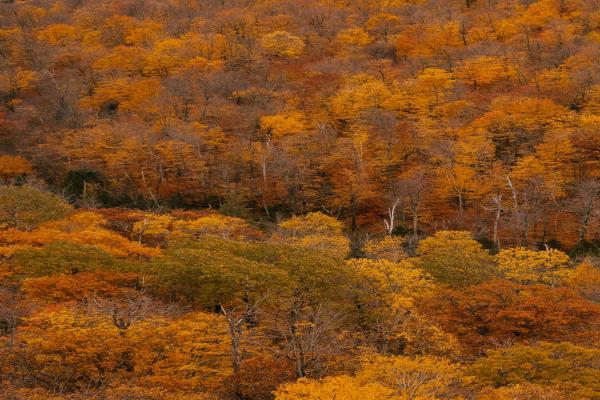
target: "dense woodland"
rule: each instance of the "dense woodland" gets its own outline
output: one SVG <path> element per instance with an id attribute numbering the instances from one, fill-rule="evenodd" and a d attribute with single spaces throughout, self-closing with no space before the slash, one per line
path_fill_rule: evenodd
<path id="1" fill-rule="evenodd" d="M 591 0 L 0 0 L 0 400 L 600 400 L 600 1 Z"/>
<path id="2" fill-rule="evenodd" d="M 175 210 L 161 213 L 119 208 L 75 209 L 59 197 L 27 185 L 0 188 L 0 256 L 0 398 L 8 400 L 159 400 L 163 399 L 326 400 L 424 400 L 428 399 L 481 400 L 596 400 L 600 398 L 600 273 L 597 256 L 575 259 L 554 248 L 539 251 L 521 247 L 505 248 L 493 255 L 466 231 L 440 231 L 420 241 L 412 255 L 405 236 L 389 235 L 368 238 L 361 247 L 361 256 L 353 256 L 343 223 L 322 213 L 310 213 L 282 221 L 269 232 L 251 225 L 246 220 L 210 211 Z"/>
<path id="3" fill-rule="evenodd" d="M 493 1 L 313 0 L 127 0 L 3 1 L 0 6 L 0 144 L 6 153 L 29 159 L 41 180 L 76 204 L 92 206 L 199 208 L 243 207 L 275 221 L 282 216 L 319 211 L 345 221 L 352 230 L 411 231 L 416 235 L 442 229 L 468 230 L 495 245 L 536 245 L 553 242 L 566 248 L 598 237 L 597 204 L 600 169 L 600 6 L 593 0 Z"/>

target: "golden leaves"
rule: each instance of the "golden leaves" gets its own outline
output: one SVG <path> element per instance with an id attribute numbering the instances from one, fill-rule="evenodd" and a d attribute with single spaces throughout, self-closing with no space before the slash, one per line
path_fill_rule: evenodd
<path id="1" fill-rule="evenodd" d="M 321 251 L 335 257 L 343 258 L 349 252 L 349 239 L 342 233 L 343 223 L 331 217 L 319 212 L 313 212 L 301 217 L 294 217 L 279 224 L 280 231 L 273 237 L 277 240 L 282 240 L 295 246 L 308 248 Z"/>
<path id="2" fill-rule="evenodd" d="M 307 116 L 303 113 L 294 111 L 273 115 L 267 115 L 260 118 L 260 128 L 271 134 L 274 139 L 280 138 L 286 135 L 300 133 L 304 132 L 308 127 Z"/>
<path id="3" fill-rule="evenodd" d="M 568 276 L 570 271 L 568 267 L 569 258 L 567 254 L 555 249 L 550 249 L 543 251 L 535 251 L 520 247 L 516 247 L 502 250 L 497 256 L 496 255 L 499 269 L 505 278 L 521 283 L 543 283 L 551 285 L 557 285 Z"/>
<path id="4" fill-rule="evenodd" d="M 5 179 L 16 178 L 14 177 L 24 176 L 32 172 L 32 167 L 30 162 L 22 157 L 18 156 L 8 156 L 4 155 L 0 157 L 0 176 Z"/>
<path id="5" fill-rule="evenodd" d="M 276 392 L 276 400 L 297 400 L 301 399 L 316 400 L 328 400 L 333 398 L 341 400 L 353 400 L 372 399 L 393 400 L 442 398 L 451 385 L 463 379 L 461 367 L 442 358 L 432 357 L 418 357 L 414 359 L 406 357 L 382 356 L 366 356 L 356 376 L 340 375 L 319 380 L 307 379 L 301 379 L 296 382 L 281 386 Z"/>
<path id="6" fill-rule="evenodd" d="M 294 58 L 300 56 L 305 45 L 302 39 L 285 31 L 274 31 L 262 37 L 261 44 L 267 53 L 276 56 L 281 56 Z"/>

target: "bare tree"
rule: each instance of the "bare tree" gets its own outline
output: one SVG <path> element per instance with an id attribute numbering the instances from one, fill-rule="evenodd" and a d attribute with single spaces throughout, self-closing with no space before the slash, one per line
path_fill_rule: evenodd
<path id="1" fill-rule="evenodd" d="M 486 209 L 490 211 L 494 212 L 493 237 L 493 243 L 497 250 L 500 250 L 501 247 L 498 232 L 500 220 L 502 214 L 505 210 L 502 203 L 503 199 L 503 195 L 499 193 L 494 195 L 493 195 L 489 202 L 491 203 Z"/>
<path id="2" fill-rule="evenodd" d="M 296 299 L 288 310 L 277 315 L 262 313 L 269 326 L 270 335 L 273 341 L 279 341 L 283 343 L 283 348 L 286 358 L 293 363 L 297 378 L 306 377 L 310 370 L 317 371 L 323 366 L 319 363 L 327 357 L 337 353 L 344 345 L 335 336 L 344 319 L 341 315 L 332 311 L 321 305 L 309 305 L 306 296 L 301 296 Z"/>
<path id="3" fill-rule="evenodd" d="M 395 227 L 395 221 L 396 209 L 401 202 L 400 198 L 398 197 L 388 209 L 388 219 L 384 219 L 384 224 L 389 235 L 391 235 L 392 234 Z"/>
<path id="4" fill-rule="evenodd" d="M 229 306 L 221 305 L 220 310 L 227 320 L 231 341 L 231 354 L 232 368 L 235 375 L 239 372 L 240 366 L 242 360 L 241 343 L 244 325 L 248 326 L 252 326 L 256 325 L 256 316 L 258 312 L 260 302 L 265 298 L 262 298 L 252 302 L 245 300 L 242 306 Z"/>
<path id="5" fill-rule="evenodd" d="M 403 175 L 405 176 L 398 181 L 398 190 L 407 201 L 409 205 L 412 216 L 412 227 L 413 235 L 417 237 L 419 230 L 419 212 L 423 199 L 423 194 L 427 186 L 427 175 L 425 169 L 421 168 L 416 168 Z"/>
<path id="6" fill-rule="evenodd" d="M 142 282 L 141 288 L 128 290 L 124 295 L 109 299 L 100 298 L 94 295 L 89 297 L 96 309 L 110 317 L 114 325 L 120 330 L 122 335 L 130 327 L 133 322 L 141 320 L 151 311 L 155 311 L 158 309 L 154 300 L 145 295 L 145 287 Z"/>
<path id="7" fill-rule="evenodd" d="M 588 232 L 591 221 L 598 213 L 598 206 L 600 203 L 600 180 L 593 178 L 589 178 L 579 183 L 576 187 L 576 191 L 575 202 L 576 210 L 575 210 L 579 217 L 578 240 L 579 243 L 583 242 Z"/>

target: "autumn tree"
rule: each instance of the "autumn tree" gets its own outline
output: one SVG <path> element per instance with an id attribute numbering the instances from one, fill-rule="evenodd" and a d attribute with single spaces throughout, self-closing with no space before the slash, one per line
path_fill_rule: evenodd
<path id="1" fill-rule="evenodd" d="M 418 265 L 430 274 L 441 283 L 456 287 L 465 286 L 483 282 L 496 274 L 492 256 L 477 242 L 473 240 L 468 232 L 452 231 L 438 231 L 432 236 L 421 241 L 417 247 Z"/>
<path id="2" fill-rule="evenodd" d="M 0 221 L 6 226 L 10 226 L 20 229 L 30 229 L 43 222 L 62 218 L 72 210 L 70 206 L 53 194 L 36 189 L 30 186 L 5 186 L 0 188 Z"/>
<path id="3" fill-rule="evenodd" d="M 32 172 L 32 167 L 30 162 L 22 157 L 18 156 L 0 156 L 0 176 L 4 181 L 4 183 L 8 183 L 17 182 L 24 179 L 28 175 Z"/>
<path id="4" fill-rule="evenodd" d="M 413 359 L 402 357 L 373 356 L 365 358 L 355 376 L 344 375 L 325 378 L 321 380 L 304 379 L 281 387 L 276 391 L 276 399 L 287 399 L 291 400 L 305 398 L 318 400 L 332 397 L 351 400 L 358 399 L 359 395 L 367 398 L 398 399 L 438 398 L 444 395 L 452 385 L 459 384 L 462 378 L 460 366 L 451 363 L 444 359 L 432 357 L 420 357 Z"/>
<path id="5" fill-rule="evenodd" d="M 547 343 L 543 342 L 536 346 L 516 345 L 507 349 L 493 350 L 488 352 L 486 356 L 477 360 L 471 367 L 471 372 L 483 383 L 504 387 L 519 384 L 537 384 L 562 393 L 568 398 L 591 399 L 598 395 L 600 389 L 595 378 L 597 371 L 596 367 L 599 355 L 597 350 L 566 343 Z"/>
<path id="6" fill-rule="evenodd" d="M 502 250 L 497 256 L 498 264 L 498 268 L 505 278 L 521 283 L 543 283 L 553 285 L 557 284 L 568 276 L 570 271 L 568 267 L 569 258 L 567 254 L 555 249 L 548 249 L 544 251 L 533 251 L 521 247 Z"/>
<path id="7" fill-rule="evenodd" d="M 588 343 L 592 339 L 589 335 L 597 323 L 598 306 L 580 297 L 570 289 L 562 288 L 552 288 L 544 285 L 526 286 L 506 281 L 492 281 L 467 288 L 460 292 L 452 290 L 439 292 L 433 300 L 423 305 L 424 312 L 440 323 L 442 327 L 451 333 L 457 334 L 462 343 L 473 353 L 481 349 L 510 344 L 517 341 L 526 342 L 541 340 L 557 341 L 568 340 L 575 343 Z"/>
<path id="8" fill-rule="evenodd" d="M 334 218 L 318 212 L 310 213 L 305 216 L 294 217 L 279 224 L 280 230 L 276 235 L 275 239 L 279 238 L 296 246 L 322 251 L 337 257 L 343 258 L 349 252 L 349 241 L 342 232 L 343 224 Z"/>
<path id="9" fill-rule="evenodd" d="M 126 374 L 133 385 L 143 388 L 165 388 L 169 387 L 188 392 L 199 391 L 211 392 L 217 389 L 221 380 L 228 375 L 225 327 L 222 318 L 208 314 L 196 314 L 194 318 L 183 318 L 173 322 L 157 316 L 131 326 L 123 336 L 110 320 L 95 313 L 87 314 L 77 310 L 60 307 L 28 318 L 25 327 L 18 331 L 16 338 L 22 350 L 9 354 L 11 361 L 11 373 L 20 378 L 21 387 L 25 389 L 39 388 L 50 393 L 54 392 L 71 393 L 81 391 L 108 390 L 111 382 L 120 375 Z M 183 364 L 200 374 L 189 374 L 179 369 Z M 203 359 L 202 363 L 197 362 L 199 356 Z"/>

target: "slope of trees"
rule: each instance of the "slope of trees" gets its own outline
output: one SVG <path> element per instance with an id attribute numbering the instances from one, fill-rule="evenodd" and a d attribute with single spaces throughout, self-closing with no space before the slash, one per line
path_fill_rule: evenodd
<path id="1" fill-rule="evenodd" d="M 411 253 L 409 239 L 399 236 L 372 237 L 359 249 L 353 249 L 341 222 L 320 212 L 291 218 L 265 230 L 250 221 L 210 211 L 147 212 L 134 209 L 76 209 L 52 194 L 27 185 L 0 187 L 0 208 L 8 218 L 0 231 L 0 378 L 2 399 L 145 399 L 246 399 L 250 400 L 341 399 L 593 399 L 598 399 L 600 313 L 598 257 L 575 259 L 556 249 L 534 251 L 515 246 L 493 255 L 464 231 L 440 231 L 418 243 L 416 253 Z"/>
<path id="2" fill-rule="evenodd" d="M 49 185 L 79 205 L 248 209 L 266 219 L 318 211 L 343 219 L 354 230 L 384 231 L 409 230 L 418 235 L 441 229 L 466 230 L 495 247 L 552 243 L 565 249 L 597 247 L 599 180 L 598 104 L 600 97 L 598 7 L 592 0 L 493 1 L 381 0 L 339 1 L 234 0 L 197 2 L 174 0 L 44 1 L 4 1 L 0 6 L 0 128 L 3 152 L 14 157 L 0 156 L 0 178 L 15 182 L 34 171 Z"/>
<path id="3" fill-rule="evenodd" d="M 0 0 L 0 400 L 589 400 L 600 400 L 600 5 L 591 0 Z"/>

